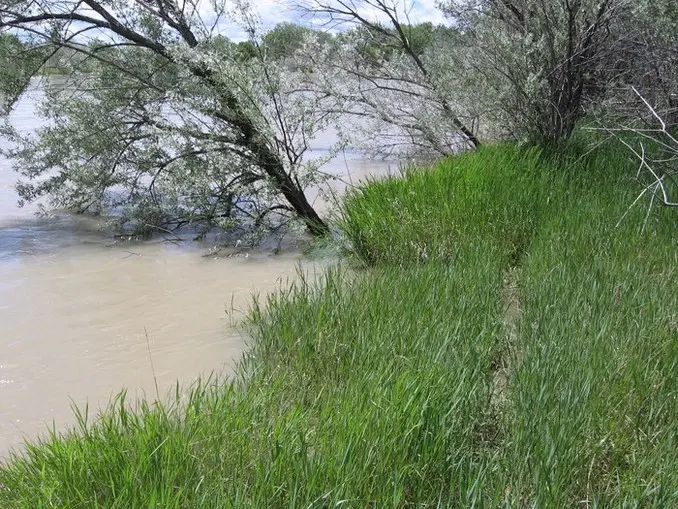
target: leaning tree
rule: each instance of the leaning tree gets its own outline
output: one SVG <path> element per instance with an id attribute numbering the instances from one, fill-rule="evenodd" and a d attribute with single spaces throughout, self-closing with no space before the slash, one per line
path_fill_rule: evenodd
<path id="1" fill-rule="evenodd" d="M 312 45 L 298 57 L 306 57 L 307 68 L 314 70 L 305 77 L 309 89 L 330 99 L 326 103 L 332 111 L 341 113 L 346 121 L 358 120 L 350 125 L 354 132 L 362 132 L 362 138 L 373 152 L 386 157 L 406 154 L 421 157 L 438 157 L 450 155 L 462 149 L 477 148 L 481 143 L 474 121 L 478 114 L 477 110 L 463 99 L 464 91 L 457 87 L 456 64 L 449 54 L 459 43 L 456 30 L 447 26 L 418 23 L 414 14 L 415 0 L 296 0 L 300 10 L 321 26 L 338 31 L 337 45 Z M 380 142 L 370 144 L 376 137 Z"/>
<path id="2" fill-rule="evenodd" d="M 62 75 L 43 81 L 43 97 L 39 110 L 46 122 L 34 133 L 21 133 L 5 121 L 2 134 L 11 141 L 4 154 L 12 159 L 23 178 L 18 187 L 21 200 L 28 201 L 47 195 L 54 205 L 82 211 L 115 211 L 135 225 L 163 226 L 193 223 L 228 226 L 246 219 L 257 225 L 291 216 L 299 217 L 315 236 L 329 231 L 303 191 L 320 178 L 319 161 L 305 159 L 310 138 L 327 124 L 330 116 L 314 106 L 316 99 L 295 89 L 294 69 L 268 57 L 265 46 L 259 43 L 256 18 L 242 6 L 231 10 L 225 1 L 173 0 L 0 0 L 0 33 L 16 35 L 23 43 L 0 45 L 0 62 L 32 62 L 29 70 L 0 73 L 0 95 L 10 107 L 32 78 L 44 73 L 45 66 L 35 65 L 35 55 Z M 220 34 L 227 26 L 237 26 L 250 36 L 253 50 L 247 59 L 242 57 L 242 47 Z"/>

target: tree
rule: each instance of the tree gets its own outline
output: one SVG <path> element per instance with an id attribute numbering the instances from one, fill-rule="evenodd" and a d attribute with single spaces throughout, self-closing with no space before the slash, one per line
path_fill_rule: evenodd
<path id="1" fill-rule="evenodd" d="M 486 104 L 485 110 L 495 113 L 489 121 L 503 129 L 500 135 L 526 139 L 542 144 L 552 144 L 567 139 L 586 112 L 587 101 L 596 95 L 597 89 L 608 74 L 602 65 L 605 61 L 605 55 L 613 48 L 610 30 L 627 0 L 561 0 L 546 2 L 538 0 L 448 0 L 442 4 L 444 9 L 464 34 L 466 46 L 458 55 L 460 66 L 476 85 L 476 100 Z"/>
<path id="2" fill-rule="evenodd" d="M 577 125 L 585 118 L 597 115 L 624 114 L 644 109 L 630 89 L 634 85 L 643 89 L 643 93 L 667 104 L 676 80 L 676 55 L 678 36 L 675 20 L 676 3 L 670 0 L 651 1 L 605 0 L 444 0 L 442 7 L 462 34 L 462 44 L 457 47 L 454 58 L 462 76 L 467 77 L 468 100 L 480 105 L 486 113 L 485 124 L 493 127 L 497 136 L 523 140 L 544 145 L 556 145 L 568 139 Z"/>
<path id="3" fill-rule="evenodd" d="M 369 134 L 373 140 L 376 132 L 381 141 L 376 151 L 384 155 L 399 153 L 404 148 L 410 153 L 428 156 L 446 156 L 464 147 L 476 148 L 481 143 L 471 123 L 474 116 L 473 109 L 457 100 L 455 88 L 451 86 L 454 63 L 449 61 L 445 48 L 451 35 L 450 31 L 436 30 L 430 25 L 417 25 L 409 19 L 410 6 L 393 0 L 307 0 L 302 6 L 305 11 L 330 27 L 353 28 L 338 37 L 339 48 L 312 48 L 307 52 L 308 66 L 317 70 L 309 77 L 309 87 L 315 92 L 334 99 L 333 110 L 358 120 L 352 128 Z"/>
<path id="4" fill-rule="evenodd" d="M 227 9 L 224 2 L 216 2 L 211 24 L 203 23 L 200 0 L 135 0 L 123 3 L 94 0 L 52 2 L 44 0 L 0 0 L 0 30 L 10 29 L 75 52 L 83 57 L 68 63 L 69 87 L 47 87 L 42 110 L 49 121 L 34 137 L 26 137 L 6 126 L 5 133 L 16 145 L 8 154 L 26 179 L 18 189 L 23 200 L 32 200 L 47 193 L 55 205 L 85 211 L 120 210 L 138 226 L 182 225 L 188 223 L 231 225 L 249 218 L 258 226 L 274 215 L 296 214 L 314 235 L 325 234 L 329 229 L 304 196 L 304 187 L 318 179 L 317 163 L 303 161 L 310 137 L 327 124 L 328 116 L 317 114 L 305 96 L 297 92 L 293 75 L 264 58 L 262 51 L 254 51 L 254 59 L 243 62 L 242 49 L 217 36 L 215 30 Z M 251 13 L 240 11 L 240 17 L 257 45 Z M 91 47 L 80 42 L 91 34 L 107 43 Z M 5 89 L 10 79 L 4 72 L 1 77 Z"/>
<path id="5" fill-rule="evenodd" d="M 276 60 L 293 57 L 298 50 L 303 46 L 311 31 L 309 28 L 304 27 L 287 22 L 278 24 L 270 31 L 265 34 L 263 38 L 262 44 L 269 58 Z"/>
<path id="6" fill-rule="evenodd" d="M 44 59 L 45 52 L 29 42 L 23 42 L 14 34 L 0 32 L 0 114 L 7 111 L 11 108 L 18 93 L 25 89 L 34 73 L 38 71 Z"/>

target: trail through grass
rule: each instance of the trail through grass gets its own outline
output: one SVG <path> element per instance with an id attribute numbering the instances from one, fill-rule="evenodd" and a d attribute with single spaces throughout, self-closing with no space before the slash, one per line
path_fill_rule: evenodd
<path id="1" fill-rule="evenodd" d="M 615 229 L 615 224 L 636 192 L 630 178 L 632 165 L 615 147 L 585 155 L 573 151 L 555 156 L 501 145 L 460 156 L 427 171 L 408 171 L 403 177 L 371 182 L 345 199 L 341 224 L 354 253 L 368 268 L 350 274 L 339 265 L 317 281 L 302 280 L 251 311 L 252 349 L 236 381 L 203 383 L 191 392 L 187 403 L 144 405 L 131 412 L 122 400 L 102 417 L 67 436 L 29 446 L 24 456 L 14 456 L 0 471 L 0 507 L 154 507 L 161 508 L 212 507 L 678 507 L 678 263 L 675 214 L 659 212 L 642 234 L 643 210 L 635 210 Z"/>

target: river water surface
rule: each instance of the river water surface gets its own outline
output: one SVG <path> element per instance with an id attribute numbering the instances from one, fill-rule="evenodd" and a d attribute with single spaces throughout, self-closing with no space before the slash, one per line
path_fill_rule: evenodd
<path id="1" fill-rule="evenodd" d="M 74 422 L 70 404 L 89 403 L 90 413 L 103 406 L 124 387 L 132 396 L 155 395 L 154 372 L 162 395 L 178 382 L 184 385 L 213 372 L 228 374 L 242 355 L 246 339 L 240 329 L 233 327 L 232 310 L 246 311 L 253 293 L 263 295 L 294 278 L 300 266 L 309 272 L 317 269 L 292 246 L 277 254 L 264 250 L 243 252 L 228 257 L 208 255 L 210 244 L 156 239 L 143 242 L 117 242 L 92 218 L 58 213 L 46 219 L 36 217 L 33 205 L 19 210 L 14 185 L 17 179 L 8 162 L 0 157 L 0 457 L 21 444 L 23 437 L 34 438 L 54 424 L 59 431 Z M 356 182 L 366 175 L 384 173 L 389 164 L 354 156 L 329 162 L 325 170 Z M 12 121 L 26 130 L 41 125 L 34 112 L 37 89 L 17 106 Z M 316 140 L 316 153 L 321 153 L 331 142 L 329 135 Z"/>

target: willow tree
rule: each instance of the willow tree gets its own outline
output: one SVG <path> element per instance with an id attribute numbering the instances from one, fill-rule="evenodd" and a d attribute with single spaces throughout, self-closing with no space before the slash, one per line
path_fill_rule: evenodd
<path id="1" fill-rule="evenodd" d="M 311 46 L 306 52 L 307 68 L 314 70 L 306 78 L 310 89 L 333 99 L 333 111 L 341 112 L 347 119 L 358 119 L 352 126 L 354 131 L 362 131 L 363 140 L 380 140 L 369 148 L 384 156 L 407 154 L 428 157 L 447 156 L 461 149 L 477 148 L 481 143 L 474 121 L 478 113 L 472 104 L 462 99 L 466 92 L 458 87 L 457 65 L 450 55 L 458 46 L 457 31 L 449 27 L 418 24 L 412 15 L 416 2 L 393 0 L 299 0 L 298 4 L 307 15 L 323 26 L 339 30 L 336 43 Z"/>
<path id="2" fill-rule="evenodd" d="M 494 126 L 500 137 L 526 140 L 541 145 L 556 145 L 567 140 L 580 122 L 596 115 L 627 114 L 631 103 L 642 111 L 643 107 L 631 92 L 630 84 L 642 88 L 644 93 L 668 104 L 675 81 L 675 20 L 669 21 L 676 4 L 674 0 L 441 0 L 440 5 L 459 30 L 465 43 L 455 55 L 460 75 L 466 77 L 471 100 L 487 112 L 486 122 Z"/>
<path id="3" fill-rule="evenodd" d="M 25 88 L 27 82 L 35 71 L 41 67 L 45 56 L 39 51 L 19 39 L 16 34 L 0 33 L 0 73 L 3 85 L 0 91 L 0 114 L 8 112 L 13 105 L 12 99 Z"/>
<path id="4" fill-rule="evenodd" d="M 269 59 L 257 41 L 255 17 L 243 7 L 230 8 L 226 2 L 204 2 L 193 0 L 0 0 L 0 31 L 13 33 L 42 51 L 46 59 L 59 52 L 59 66 L 65 78 L 46 81 L 40 111 L 45 118 L 45 125 L 29 136 L 5 125 L 4 132 L 13 149 L 5 151 L 24 178 L 18 188 L 22 200 L 33 200 L 47 194 L 54 205 L 82 211 L 116 210 L 137 225 L 163 226 L 196 223 L 229 226 L 245 219 L 258 226 L 274 217 L 294 215 L 302 220 L 314 236 L 324 234 L 328 229 L 304 194 L 304 189 L 319 179 L 318 161 L 304 160 L 310 138 L 327 124 L 328 116 L 317 112 L 309 95 L 298 93 L 292 71 Z M 243 59 L 239 47 L 220 34 L 221 28 L 238 22 L 252 38 L 255 58 Z M 15 74 L 0 72 L 0 83 L 5 94 L 17 94 Z M 34 66 L 29 75 L 37 75 L 39 66 Z"/>

